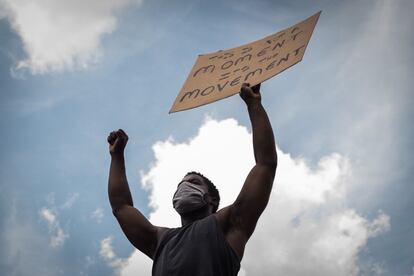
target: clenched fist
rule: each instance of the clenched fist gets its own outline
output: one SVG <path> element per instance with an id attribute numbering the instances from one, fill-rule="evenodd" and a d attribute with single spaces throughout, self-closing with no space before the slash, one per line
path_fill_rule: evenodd
<path id="1" fill-rule="evenodd" d="M 250 104 L 254 102 L 261 102 L 260 86 L 261 84 L 260 83 L 252 87 L 251 88 L 249 83 L 243 83 L 241 88 L 240 95 L 243 100 L 244 100 L 246 104 Z"/>
<path id="2" fill-rule="evenodd" d="M 122 154 L 123 154 L 126 145 L 128 140 L 128 137 L 126 133 L 121 129 L 119 129 L 119 130 L 111 132 L 108 137 L 107 140 L 109 144 L 109 151 L 111 155 Z"/>

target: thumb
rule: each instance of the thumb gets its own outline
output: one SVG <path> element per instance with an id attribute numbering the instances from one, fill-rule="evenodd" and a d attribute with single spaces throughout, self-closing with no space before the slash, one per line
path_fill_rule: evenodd
<path id="1" fill-rule="evenodd" d="M 109 136 L 107 138 L 107 142 L 111 145 L 113 145 L 115 141 L 117 138 L 116 134 L 114 133 L 116 132 L 111 132 Z"/>
<path id="2" fill-rule="evenodd" d="M 258 84 L 252 87 L 252 91 L 257 94 L 258 92 L 259 94 L 260 90 L 261 83 Z"/>

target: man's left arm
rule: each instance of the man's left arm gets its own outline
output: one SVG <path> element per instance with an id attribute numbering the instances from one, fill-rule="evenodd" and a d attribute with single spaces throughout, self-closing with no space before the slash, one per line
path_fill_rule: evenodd
<path id="1" fill-rule="evenodd" d="M 235 202 L 218 213 L 218 218 L 221 225 L 230 244 L 239 256 L 241 258 L 243 254 L 245 244 L 252 234 L 259 218 L 266 207 L 270 196 L 275 175 L 277 163 L 277 156 L 274 137 L 271 125 L 267 115 L 261 103 L 260 84 L 252 87 L 244 83 L 239 94 L 246 103 L 252 127 L 254 154 L 256 163 L 249 173 L 241 190 Z"/>

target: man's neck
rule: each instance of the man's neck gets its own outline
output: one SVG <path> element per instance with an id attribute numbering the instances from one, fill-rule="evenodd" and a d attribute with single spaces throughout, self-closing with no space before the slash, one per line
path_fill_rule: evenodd
<path id="1" fill-rule="evenodd" d="M 202 208 L 193 212 L 191 212 L 187 214 L 182 214 L 181 216 L 181 220 L 182 226 L 184 226 L 192 223 L 195 221 L 199 220 L 208 216 L 212 213 L 208 205 L 207 208 Z"/>

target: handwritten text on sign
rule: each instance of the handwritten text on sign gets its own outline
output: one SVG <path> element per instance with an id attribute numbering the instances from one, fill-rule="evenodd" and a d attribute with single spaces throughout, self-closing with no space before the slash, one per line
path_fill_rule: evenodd
<path id="1" fill-rule="evenodd" d="M 188 77 L 174 103 L 169 113 L 193 108 L 225 98 L 238 93 L 242 83 L 247 82 L 253 85 L 260 83 L 274 76 L 300 61 L 303 57 L 304 53 L 320 14 L 319 12 L 303 21 L 291 27 L 251 43 L 227 50 L 203 55 L 199 55 Z"/>

